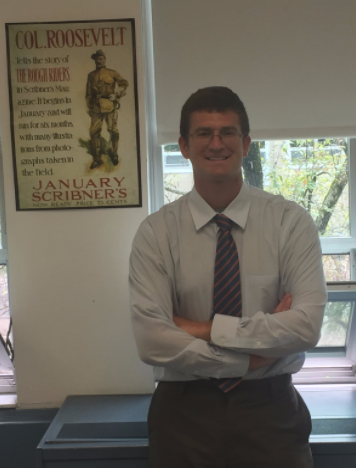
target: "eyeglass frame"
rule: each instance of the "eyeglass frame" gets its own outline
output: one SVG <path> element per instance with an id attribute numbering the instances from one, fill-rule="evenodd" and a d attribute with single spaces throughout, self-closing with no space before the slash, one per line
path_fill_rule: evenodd
<path id="1" fill-rule="evenodd" d="M 215 136 L 219 137 L 221 143 L 226 144 L 226 142 L 222 140 L 228 135 L 222 135 L 221 132 L 224 128 L 219 131 L 219 132 L 215 131 L 212 129 L 207 127 L 206 130 L 211 130 L 211 133 L 209 137 L 206 137 L 205 143 L 208 145 L 212 142 Z M 189 134 L 189 136 L 194 140 L 192 141 L 197 140 L 199 141 L 199 136 L 197 139 L 197 135 L 195 133 L 199 128 L 194 131 L 194 132 Z M 243 139 L 246 135 L 244 135 L 241 133 L 237 133 L 229 136 L 233 137 L 237 137 L 237 140 L 241 138 Z M 233 129 L 237 131 L 239 130 L 235 127 L 225 127 L 225 129 Z M 204 138 L 201 139 L 204 140 Z"/>

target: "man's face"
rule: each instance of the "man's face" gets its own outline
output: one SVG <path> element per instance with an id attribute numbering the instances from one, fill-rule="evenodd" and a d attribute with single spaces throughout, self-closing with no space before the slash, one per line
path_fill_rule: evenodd
<path id="1" fill-rule="evenodd" d="M 95 63 L 97 68 L 101 68 L 105 66 L 106 62 L 106 57 L 100 55 L 95 58 Z"/>
<path id="2" fill-rule="evenodd" d="M 191 113 L 189 135 L 187 141 L 180 137 L 179 142 L 181 151 L 184 157 L 192 162 L 195 184 L 199 185 L 205 182 L 220 181 L 234 181 L 242 183 L 242 163 L 243 157 L 246 157 L 251 140 L 249 136 L 243 137 L 242 135 L 239 116 L 234 111 L 218 112 L 210 112 L 202 111 Z M 223 135 L 235 132 L 235 136 L 226 138 L 222 140 L 216 135 L 209 139 L 202 139 L 198 136 L 205 131 Z"/>

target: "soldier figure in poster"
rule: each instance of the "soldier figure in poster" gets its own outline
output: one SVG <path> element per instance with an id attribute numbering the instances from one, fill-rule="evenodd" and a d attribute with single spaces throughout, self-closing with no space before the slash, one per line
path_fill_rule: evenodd
<path id="1" fill-rule="evenodd" d="M 91 170 L 99 167 L 103 164 L 101 142 L 101 133 L 103 120 L 105 120 L 110 137 L 111 143 L 111 148 L 108 152 L 113 165 L 118 165 L 119 159 L 118 155 L 119 133 L 117 125 L 118 113 L 117 111 L 120 106 L 119 99 L 126 94 L 126 90 L 129 84 L 117 71 L 106 68 L 106 54 L 100 49 L 90 57 L 95 60 L 96 70 L 92 71 L 88 76 L 86 88 L 86 101 L 91 121 L 90 129 L 91 145 L 93 160 L 90 167 Z M 115 92 L 116 85 L 123 89 L 119 92 Z"/>

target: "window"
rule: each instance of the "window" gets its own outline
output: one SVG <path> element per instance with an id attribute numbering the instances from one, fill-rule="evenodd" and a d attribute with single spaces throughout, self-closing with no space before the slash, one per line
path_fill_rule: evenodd
<path id="1" fill-rule="evenodd" d="M 340 373 L 347 376 L 348 381 L 356 382 L 352 366 L 356 358 L 356 345 L 350 337 L 356 337 L 356 150 L 356 139 L 336 138 L 252 142 L 248 156 L 244 161 L 244 176 L 245 182 L 275 194 L 281 194 L 288 199 L 296 201 L 309 211 L 318 226 L 323 253 L 323 261 L 325 274 L 328 284 L 328 300 L 320 339 L 318 345 L 308 356 L 309 373 L 299 378 L 307 381 L 311 375 L 314 380 L 315 374 L 310 370 L 320 366 L 320 357 L 328 356 L 328 361 L 337 367 L 333 377 L 340 379 Z M 190 162 L 185 160 L 180 153 L 178 145 L 171 144 L 163 147 L 163 172 L 165 203 L 173 201 L 189 191 L 193 185 L 192 168 Z M 331 380 L 324 373 L 323 378 L 323 382 Z M 329 374 L 331 368 L 327 366 Z"/>
<path id="2" fill-rule="evenodd" d="M 163 157 L 163 167 L 164 175 L 163 173 L 164 185 L 164 194 L 165 204 L 175 200 L 192 189 L 193 185 L 193 179 L 192 166 L 189 160 L 187 160 L 182 156 L 178 143 L 164 146 Z"/>
<path id="3" fill-rule="evenodd" d="M 2 173 L 2 164 L 1 141 L 0 139 L 0 170 L 1 174 L 0 179 L 0 394 L 15 392 L 14 371 L 12 362 L 13 356 L 13 349 L 11 331 L 11 321 L 9 307 L 8 282 L 7 251 L 6 234 L 4 212 L 4 197 Z"/>

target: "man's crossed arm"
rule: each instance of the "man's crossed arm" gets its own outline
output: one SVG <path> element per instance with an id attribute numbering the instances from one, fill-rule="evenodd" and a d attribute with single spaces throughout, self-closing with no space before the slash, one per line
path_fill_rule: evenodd
<path id="1" fill-rule="evenodd" d="M 174 314 L 173 320 L 176 326 L 180 328 L 192 336 L 203 340 L 209 342 L 211 341 L 211 331 L 213 320 L 199 322 L 190 320 L 179 316 Z M 255 369 L 269 365 L 277 360 L 274 358 L 266 358 L 252 354 L 250 354 L 250 361 L 249 370 Z M 277 313 L 289 310 L 291 306 L 292 302 L 292 298 L 289 292 L 282 299 L 274 311 L 274 313 Z"/>

